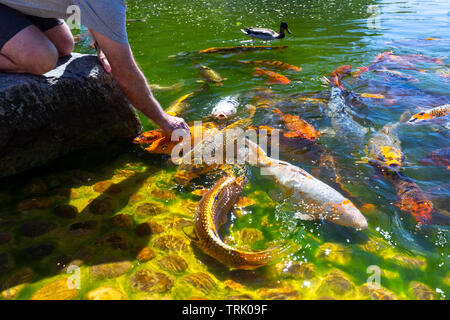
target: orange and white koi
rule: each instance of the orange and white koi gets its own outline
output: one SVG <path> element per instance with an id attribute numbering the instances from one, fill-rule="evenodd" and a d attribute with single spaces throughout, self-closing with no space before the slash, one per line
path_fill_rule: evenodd
<path id="1" fill-rule="evenodd" d="M 286 76 L 276 73 L 272 71 L 266 70 L 259 68 L 254 67 L 254 75 L 257 76 L 266 76 L 267 78 L 266 84 L 290 84 L 291 82 Z"/>
<path id="2" fill-rule="evenodd" d="M 287 162 L 271 158 L 256 144 L 249 140 L 245 140 L 249 149 L 249 162 L 260 168 L 264 168 L 265 174 L 273 179 L 284 188 L 294 201 L 305 209 L 305 213 L 297 215 L 301 219 L 324 219 L 340 225 L 351 227 L 361 230 L 367 228 L 368 224 L 366 219 L 354 204 L 337 191 L 321 181 L 317 179 L 302 169 Z"/>
<path id="3" fill-rule="evenodd" d="M 436 119 L 441 119 L 448 116 L 450 113 L 450 104 L 440 106 L 425 110 L 415 114 L 409 119 L 407 123 L 412 126 L 426 124 L 431 122 Z"/>
<path id="4" fill-rule="evenodd" d="M 298 72 L 302 71 L 302 68 L 294 65 L 275 60 L 267 60 L 247 61 L 243 61 L 241 60 L 237 62 L 246 64 L 255 65 L 262 65 L 279 69 L 280 70 L 286 70 Z"/>

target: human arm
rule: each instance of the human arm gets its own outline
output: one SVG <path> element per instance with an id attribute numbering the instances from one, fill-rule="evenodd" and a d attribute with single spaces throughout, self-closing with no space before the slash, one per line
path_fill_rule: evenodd
<path id="1" fill-rule="evenodd" d="M 154 97 L 142 72 L 137 65 L 135 61 L 129 44 L 125 43 L 120 43 L 110 39 L 104 35 L 89 28 L 89 31 L 97 44 L 99 60 L 101 61 L 107 72 L 111 72 L 114 78 L 118 83 L 132 105 L 146 116 L 155 122 L 163 131 L 171 132 L 177 129 L 184 129 L 189 130 L 188 126 L 182 118 L 171 116 L 164 112 L 157 100 Z"/>

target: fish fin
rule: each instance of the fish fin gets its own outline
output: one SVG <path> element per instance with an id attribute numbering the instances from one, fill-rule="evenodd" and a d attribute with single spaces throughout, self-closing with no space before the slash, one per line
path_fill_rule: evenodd
<path id="1" fill-rule="evenodd" d="M 252 199 L 245 197 L 241 197 L 238 202 L 237 205 L 239 207 L 240 207 L 244 208 L 252 205 L 256 203 L 256 201 Z"/>
<path id="2" fill-rule="evenodd" d="M 183 232 L 190 240 L 194 242 L 198 242 L 199 240 L 199 239 L 195 233 L 193 229 L 190 233 L 192 234 L 190 234 L 184 230 L 188 227 L 183 227 L 182 230 Z"/>
<path id="3" fill-rule="evenodd" d="M 202 189 L 197 189 L 193 191 L 192 190 L 192 194 L 198 196 L 202 196 L 208 192 L 210 190 L 206 188 L 200 188 Z"/>
<path id="4" fill-rule="evenodd" d="M 297 219 L 305 221 L 312 221 L 317 219 L 313 216 L 314 215 L 302 213 L 298 212 L 296 212 L 294 216 Z"/>

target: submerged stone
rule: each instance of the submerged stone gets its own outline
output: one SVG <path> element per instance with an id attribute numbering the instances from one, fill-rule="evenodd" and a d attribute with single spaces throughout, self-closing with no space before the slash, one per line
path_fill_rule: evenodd
<path id="1" fill-rule="evenodd" d="M 370 298 L 372 300 L 395 300 L 398 298 L 393 293 L 386 289 L 372 284 L 365 284 L 361 286 L 359 290 L 361 294 L 365 296 Z"/>
<path id="2" fill-rule="evenodd" d="M 259 272 L 255 270 L 245 270 L 238 269 L 230 271 L 228 278 L 236 282 L 240 283 L 244 285 L 259 286 L 265 284 L 268 280 Z"/>
<path id="3" fill-rule="evenodd" d="M 164 206 L 163 207 L 160 203 L 154 202 L 152 203 L 146 203 L 141 205 L 136 208 L 135 214 L 139 217 L 148 217 L 157 215 L 162 213 L 165 211 Z"/>
<path id="4" fill-rule="evenodd" d="M 122 191 L 120 187 L 114 183 L 109 181 L 101 181 L 94 184 L 93 189 L 96 192 L 100 193 L 104 193 L 112 195 L 121 193 Z"/>
<path id="5" fill-rule="evenodd" d="M 7 272 L 11 265 L 11 261 L 8 254 L 6 253 L 0 253 L 0 275 L 6 272 Z"/>
<path id="6" fill-rule="evenodd" d="M 131 215 L 123 214 L 118 214 L 112 218 L 112 222 L 116 227 L 123 228 L 130 227 L 132 224 L 132 220 L 130 216 Z"/>
<path id="7" fill-rule="evenodd" d="M 240 231 L 240 239 L 243 244 L 247 244 L 250 245 L 256 242 L 264 239 L 264 237 L 261 231 L 257 229 L 251 228 L 245 228 Z"/>
<path id="8" fill-rule="evenodd" d="M 47 256 L 51 254 L 55 248 L 55 245 L 51 244 L 35 244 L 37 245 L 32 245 L 24 249 L 24 250 L 29 256 L 32 260 L 40 260 Z"/>
<path id="9" fill-rule="evenodd" d="M 170 200 L 175 198 L 175 193 L 174 195 L 173 191 L 162 189 L 154 189 L 149 193 L 153 196 L 160 199 L 165 200 Z"/>
<path id="10" fill-rule="evenodd" d="M 69 188 L 59 188 L 54 191 L 54 193 L 57 195 L 61 196 L 65 198 L 72 199 L 76 199 L 80 197 L 80 195 L 76 190 Z"/>
<path id="11" fill-rule="evenodd" d="M 216 284 L 212 276 L 206 273 L 202 272 L 197 272 L 199 273 L 194 273 L 184 277 L 184 281 L 185 281 L 195 288 L 200 290 L 204 292 L 208 292 L 215 288 Z"/>
<path id="12" fill-rule="evenodd" d="M 313 278 L 316 274 L 316 269 L 315 265 L 311 263 L 301 262 L 295 262 L 286 264 L 283 262 L 276 265 L 275 267 L 278 271 L 277 273 L 282 276 L 285 276 L 297 279 L 305 279 L 305 280 Z"/>
<path id="13" fill-rule="evenodd" d="M 89 300 L 125 300 L 125 296 L 123 292 L 117 288 L 113 287 L 102 287 L 92 290 L 87 293 L 86 298 Z"/>
<path id="14" fill-rule="evenodd" d="M 229 300 L 253 300 L 255 299 L 251 296 L 247 294 L 241 294 L 239 295 L 232 295 L 227 297 L 226 299 Z"/>
<path id="15" fill-rule="evenodd" d="M 424 270 L 426 267 L 426 262 L 425 258 L 417 256 L 418 257 L 410 257 L 402 255 L 397 255 L 392 258 L 395 262 L 396 263 L 402 266 L 412 269 L 419 269 Z"/>
<path id="16" fill-rule="evenodd" d="M 79 290 L 73 287 L 70 283 L 70 278 L 65 278 L 53 282 L 43 287 L 33 294 L 30 300 L 70 300 L 74 298 L 78 294 Z"/>
<path id="17" fill-rule="evenodd" d="M 171 289 L 173 285 L 173 279 L 166 274 L 146 269 L 135 272 L 130 278 L 130 283 L 131 287 L 137 290 L 145 292 L 152 292 L 163 293 Z"/>
<path id="18" fill-rule="evenodd" d="M 349 294 L 354 292 L 354 286 L 352 282 L 348 279 L 340 272 L 336 271 L 332 271 L 326 276 L 324 280 L 322 280 L 321 284 L 317 291 L 318 295 L 325 295 L 329 294 L 342 296 L 343 295 Z"/>
<path id="19" fill-rule="evenodd" d="M 153 244 L 155 248 L 157 248 L 161 250 L 182 250 L 186 248 L 186 244 L 183 238 L 179 236 L 171 235 L 163 235 L 156 239 L 155 240 Z"/>
<path id="20" fill-rule="evenodd" d="M 6 244 L 10 242 L 11 241 L 11 237 L 8 233 L 4 232 L 0 232 L 0 245 Z"/>
<path id="21" fill-rule="evenodd" d="M 294 288 L 290 286 L 282 286 L 284 287 L 276 288 L 262 288 L 258 290 L 258 294 L 265 299 L 280 300 L 297 300 L 301 299 L 299 292 Z"/>
<path id="22" fill-rule="evenodd" d="M 350 250 L 341 244 L 335 243 L 325 243 L 320 246 L 315 257 L 326 260 L 330 262 L 344 265 L 348 264 L 351 260 L 351 255 Z"/>
<path id="23" fill-rule="evenodd" d="M 46 184 L 41 179 L 37 179 L 32 182 L 31 182 L 24 187 L 23 192 L 26 195 L 35 195 L 44 193 L 48 191 L 48 188 Z"/>
<path id="24" fill-rule="evenodd" d="M 97 229 L 99 224 L 98 221 L 94 220 L 87 220 L 89 221 L 78 222 L 73 224 L 69 226 L 69 233 L 73 236 L 82 236 L 90 233 Z"/>
<path id="25" fill-rule="evenodd" d="M 420 282 L 414 281 L 413 280 L 410 284 L 410 290 L 415 299 L 420 300 L 434 300 L 435 298 L 435 294 L 433 290 L 426 285 Z"/>
<path id="26" fill-rule="evenodd" d="M 115 232 L 107 235 L 104 238 L 100 239 L 99 244 L 104 243 L 109 245 L 114 249 L 124 250 L 128 249 L 129 245 L 129 241 L 128 236 L 124 233 Z"/>
<path id="27" fill-rule="evenodd" d="M 17 206 L 18 210 L 22 210 L 24 211 L 34 209 L 46 209 L 50 207 L 53 203 L 53 199 L 45 197 L 40 197 L 42 198 L 36 198 L 23 200 L 19 202 Z"/>
<path id="28" fill-rule="evenodd" d="M 144 248 L 140 248 L 137 250 L 137 254 L 136 257 L 139 262 L 145 262 L 150 260 L 154 258 L 155 257 L 155 253 L 151 248 L 147 247 L 142 247 Z"/>
<path id="29" fill-rule="evenodd" d="M 121 261 L 115 258 L 110 259 L 103 259 L 105 260 L 110 260 L 90 267 L 90 274 L 98 278 L 114 278 L 122 275 L 128 272 L 132 267 L 132 263 L 129 261 Z"/>
<path id="30" fill-rule="evenodd" d="M 88 205 L 90 212 L 94 214 L 95 215 L 102 215 L 109 214 L 113 213 L 113 200 L 110 198 L 103 198 L 101 199 L 95 199 Z"/>
<path id="31" fill-rule="evenodd" d="M 185 271 L 188 267 L 188 264 L 185 259 L 180 256 L 176 255 L 167 255 L 158 260 L 158 264 L 160 268 L 171 272 L 177 273 Z"/>
<path id="32" fill-rule="evenodd" d="M 25 286 L 26 284 L 30 283 L 34 275 L 34 271 L 31 269 L 26 267 L 19 270 L 14 273 L 8 278 L 3 282 L 1 289 L 1 296 L 5 299 L 12 300 L 10 299 L 15 299 L 20 292 Z"/>
<path id="33" fill-rule="evenodd" d="M 57 226 L 56 224 L 48 221 L 31 220 L 33 221 L 28 221 L 21 225 L 20 230 L 21 235 L 28 237 L 38 237 L 43 235 L 55 229 Z"/>
<path id="34" fill-rule="evenodd" d="M 72 219 L 78 216 L 78 208 L 74 206 L 65 204 L 66 205 L 60 205 L 54 208 L 53 213 L 57 216 L 61 218 L 68 219 Z"/>
<path id="35" fill-rule="evenodd" d="M 135 229 L 136 234 L 141 237 L 148 236 L 152 234 L 156 234 L 164 232 L 164 228 L 159 224 L 153 221 L 147 221 L 147 222 L 139 224 Z"/>

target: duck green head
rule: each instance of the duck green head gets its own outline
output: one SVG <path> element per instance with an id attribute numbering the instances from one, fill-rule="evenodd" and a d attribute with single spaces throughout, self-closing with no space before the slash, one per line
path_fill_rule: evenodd
<path id="1" fill-rule="evenodd" d="M 284 32 L 286 30 L 290 35 L 291 33 L 291 32 L 288 27 L 288 24 L 285 22 L 281 22 L 280 29 L 280 33 Z"/>

